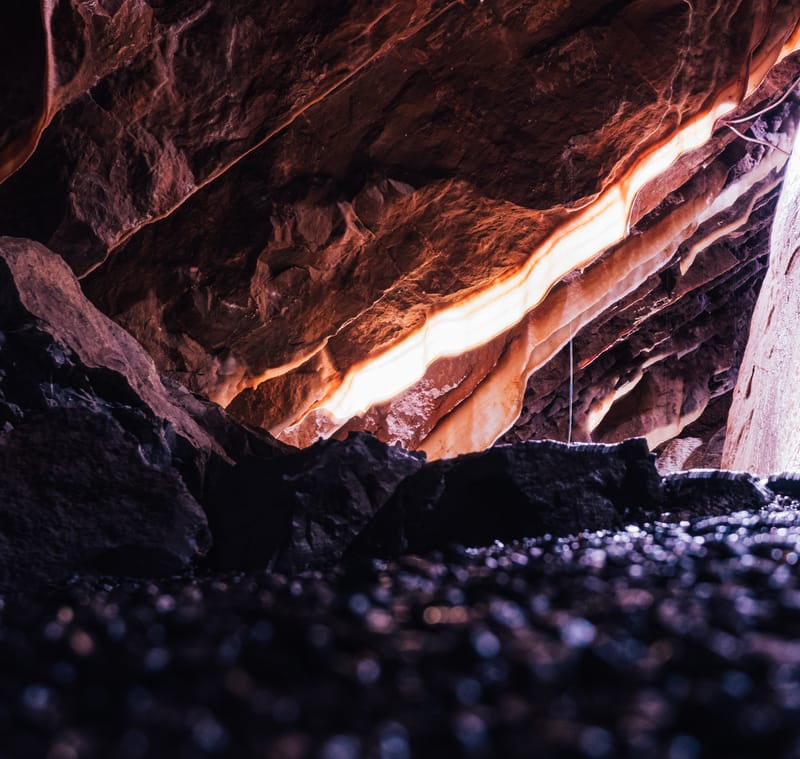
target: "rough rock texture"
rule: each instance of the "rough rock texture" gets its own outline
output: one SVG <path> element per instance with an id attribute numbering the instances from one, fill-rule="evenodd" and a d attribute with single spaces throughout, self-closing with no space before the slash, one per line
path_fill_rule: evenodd
<path id="1" fill-rule="evenodd" d="M 446 461 L 426 463 L 425 456 L 387 445 L 368 433 L 353 433 L 345 440 L 321 441 L 304 450 L 291 450 L 234 421 L 222 410 L 161 379 L 150 358 L 132 336 L 88 304 L 65 261 L 35 242 L 0 237 L 0 589 L 59 581 L 73 571 L 155 575 L 179 571 L 208 554 L 204 565 L 216 570 L 269 568 L 291 573 L 334 568 L 342 559 L 423 551 L 460 544 L 482 545 L 548 533 L 566 536 L 588 529 L 613 529 L 670 515 L 724 514 L 748 506 L 756 509 L 774 497 L 747 475 L 692 474 L 660 479 L 644 438 L 615 445 L 566 445 L 550 441 L 516 444 Z"/>
<path id="2" fill-rule="evenodd" d="M 800 498 L 800 473 L 796 472 L 783 472 L 785 473 L 775 474 L 770 476 L 767 481 L 767 487 L 776 494 L 785 496 L 794 500 Z"/>
<path id="3" fill-rule="evenodd" d="M 306 451 L 295 452 L 232 420 L 224 411 L 161 379 L 150 357 L 130 335 L 87 302 L 72 272 L 62 259 L 36 242 L 0 237 L 0 553 L 0 588 L 60 580 L 67 572 L 90 571 L 153 575 L 179 571 L 214 547 L 207 561 L 214 567 L 259 569 L 269 565 L 289 571 L 332 565 L 401 481 L 420 467 L 424 457 L 386 446 L 367 434 L 320 444 Z"/>
<path id="4" fill-rule="evenodd" d="M 339 5 L 287 2 L 272 3 L 187 1 L 178 3 L 106 0 L 40 0 L 41 15 L 31 6 L 3 11 L 2 37 L 10 65 L 3 73 L 12 82 L 3 118 L 11 122 L 0 134 L 0 180 L 20 167 L 42 138 L 37 153 L 22 175 L 14 178 L 3 195 L 5 231 L 47 241 L 66 255 L 79 273 L 98 263 L 132 231 L 168 212 L 254 147 L 280 131 L 386 50 L 433 18 L 446 4 L 407 2 L 388 10 L 365 1 Z M 21 40 L 29 40 L 23 55 L 14 55 Z M 7 200 L 17 198 L 12 211 Z"/>
<path id="5" fill-rule="evenodd" d="M 689 518 L 700 514 L 712 516 L 725 515 L 740 511 L 757 511 L 775 500 L 775 492 L 754 477 L 746 473 L 737 473 L 721 470 L 694 470 L 670 475 L 664 478 L 663 485 L 672 520 Z"/>
<path id="6" fill-rule="evenodd" d="M 686 426 L 680 435 L 672 439 L 658 449 L 657 466 L 661 474 L 697 468 L 704 469 L 719 467 L 722 457 L 731 393 L 727 393 L 711 400 L 705 411 L 698 420 Z"/>
<path id="7" fill-rule="evenodd" d="M 800 438 L 797 433 L 798 425 L 797 382 L 799 378 L 797 328 L 800 312 L 800 268 L 797 264 L 800 198 L 800 151 L 795 149 L 790 160 L 775 216 L 770 247 L 770 267 L 753 316 L 750 337 L 732 403 L 723 460 L 726 466 L 766 475 L 775 472 L 800 469 Z"/>
<path id="8" fill-rule="evenodd" d="M 641 521 L 659 515 L 663 509 L 661 482 L 644 440 L 632 440 L 618 446 L 570 446 L 550 441 L 524 443 L 427 465 L 399 487 L 395 495 L 361 535 L 350 553 L 368 556 L 424 552 L 454 544 L 473 546 L 549 533 L 562 535 L 588 530 L 619 528 L 630 521 Z"/>
<path id="9" fill-rule="evenodd" d="M 101 569 L 123 573 L 162 574 L 181 570 L 209 548 L 210 539 L 204 514 L 176 467 L 196 470 L 197 461 L 179 460 L 182 454 L 197 458 L 210 455 L 216 444 L 171 400 L 146 352 L 122 329 L 88 305 L 71 271 L 60 257 L 31 242 L 0 237 L 0 586 L 21 586 L 60 578 L 70 571 Z"/>
<path id="10" fill-rule="evenodd" d="M 794 174 L 782 202 L 770 278 L 760 297 L 777 194 L 798 122 L 800 0 L 403 0 L 388 3 L 317 0 L 7 0 L 0 8 L 0 236 L 0 272 L 0 756 L 59 759 L 235 756 L 405 759 L 410 756 L 602 757 L 799 756 L 800 601 L 798 476 L 700 472 L 660 477 L 648 448 L 662 450 L 661 471 L 720 461 L 732 388 L 739 378 L 726 454 L 796 454 L 793 407 L 795 306 Z M 392 441 L 441 457 L 491 446 L 502 434 L 513 445 L 431 464 Z M 118 577 L 76 577 L 46 597 L 12 590 L 75 573 Z M 610 446 L 523 441 L 542 435 L 585 441 L 642 438 Z M 760 443 L 751 403 L 779 420 Z M 231 415 L 307 446 L 319 435 L 341 436 L 294 450 Z M 199 560 L 205 563 L 164 582 L 122 580 L 176 572 Z M 374 553 L 437 552 L 378 561 Z"/>
<path id="11" fill-rule="evenodd" d="M 675 436 L 702 415 L 713 398 L 730 396 L 749 332 L 749 320 L 766 268 L 771 214 L 774 209 L 775 191 L 771 191 L 733 238 L 717 243 L 703 253 L 704 260 L 682 276 L 677 266 L 692 243 L 681 245 L 670 267 L 654 273 L 625 298 L 573 337 L 573 439 L 613 440 L 645 434 L 652 448 Z M 569 346 L 564 347 L 551 364 L 530 377 L 520 418 L 504 440 L 548 436 L 566 438 L 569 415 Z M 717 429 L 725 427 L 725 416 L 717 421 Z M 707 430 L 701 439 L 710 440 L 710 436 Z"/>
<path id="12" fill-rule="evenodd" d="M 171 459 L 194 498 L 226 502 L 218 485 L 206 482 L 209 466 L 222 482 L 236 463 L 257 469 L 278 451 L 268 438 L 241 426 L 191 391 L 227 406 L 232 415 L 305 447 L 320 436 L 366 431 L 437 458 L 538 437 L 607 442 L 642 435 L 653 449 L 673 443 L 661 469 L 719 463 L 726 412 L 765 268 L 769 228 L 786 158 L 796 132 L 800 5 L 757 0 L 646 3 L 406 0 L 385 7 L 357 0 L 346 4 L 193 0 L 178 3 L 46 0 L 1 11 L 0 231 L 47 243 L 68 262 L 92 300 L 141 342 L 163 377 L 137 353 L 126 380 L 158 418 L 169 419 L 177 442 Z M 72 347 L 86 365 L 122 371 L 129 358 L 86 344 Z M 305 534 L 316 519 L 296 504 L 289 509 L 300 521 L 285 534 Z M 325 456 L 320 448 L 303 466 L 315 467 Z M 222 526 L 236 509 L 216 508 Z"/>
<path id="13" fill-rule="evenodd" d="M 344 558 L 349 561 L 446 549 L 455 546 L 481 546 L 547 534 L 565 536 L 588 530 L 610 530 L 660 519 L 673 521 L 705 515 L 724 515 L 743 510 L 757 510 L 774 501 L 777 494 L 792 494 L 782 479 L 768 486 L 748 474 L 714 470 L 696 470 L 660 477 L 645 439 L 630 439 L 616 445 L 566 444 L 554 441 L 520 443 L 443 461 L 425 462 L 424 457 L 383 443 L 365 433 L 353 433 L 345 440 L 321 441 L 301 451 L 270 459 L 246 456 L 234 467 L 208 476 L 213 487 L 204 502 L 215 542 L 208 563 L 217 570 L 269 568 L 292 575 L 305 570 L 329 570 Z"/>
<path id="14" fill-rule="evenodd" d="M 610 530 L 660 519 L 675 521 L 705 515 L 724 515 L 743 510 L 755 511 L 773 502 L 777 494 L 793 495 L 783 478 L 767 485 L 748 474 L 716 470 L 694 470 L 660 477 L 644 439 L 639 438 L 615 445 L 579 444 L 567 445 L 553 441 L 538 441 L 494 448 L 490 451 L 427 464 L 405 480 L 357 538 L 348 552 L 349 557 L 393 556 L 445 549 L 454 545 L 481 546 L 535 536 L 576 534 L 584 530 Z"/>
<path id="15" fill-rule="evenodd" d="M 0 445 L 0 586 L 18 586 L 59 579 L 69 571 L 107 571 L 122 574 L 162 574 L 177 571 L 208 551 L 213 534 L 214 550 L 208 560 L 216 567 L 259 569 L 271 564 L 288 571 L 332 565 L 376 510 L 387 500 L 398 483 L 421 466 L 423 457 L 387 446 L 368 435 L 358 435 L 345 442 L 329 441 L 293 455 L 287 448 L 235 422 L 220 409 L 161 379 L 150 357 L 132 337 L 87 302 L 65 261 L 36 242 L 0 237 L 0 420 L 3 424 Z"/>
<path id="16" fill-rule="evenodd" d="M 351 435 L 346 441 L 323 441 L 305 450 L 268 460 L 258 457 L 244 457 L 232 468 L 213 473 L 206 504 L 215 545 L 208 559 L 216 569 L 259 569 L 266 566 L 290 573 L 311 569 L 329 568 L 337 563 L 354 539 L 394 493 L 398 485 L 423 466 L 424 456 L 385 445 L 370 435 Z"/>
<path id="17" fill-rule="evenodd" d="M 778 150 L 747 143 L 716 120 L 760 109 L 786 93 L 797 72 L 797 4 L 758 0 L 639 3 L 456 2 L 403 0 L 386 7 L 358 1 L 345 4 L 221 2 L 43 2 L 41 15 L 28 8 L 3 10 L 6 65 L 0 133 L 0 231 L 47 242 L 69 262 L 96 303 L 139 338 L 161 369 L 248 420 L 305 446 L 318 435 L 364 429 L 437 457 L 488 446 L 520 417 L 516 440 L 552 427 L 564 438 L 564 345 L 572 334 L 580 343 L 579 407 L 572 411 L 577 439 L 608 440 L 643 433 L 654 446 L 679 433 L 734 381 L 747 308 L 760 276 L 754 264 L 785 155 Z M 494 333 L 469 326 L 451 333 L 443 313 L 457 303 L 512 280 L 529 271 L 528 306 L 539 306 L 515 328 L 525 309 L 501 308 Z M 791 97 L 778 109 L 737 126 L 754 138 L 787 147 L 795 124 Z M 407 341 L 436 333 L 438 343 L 415 343 L 420 355 L 363 386 L 361 370 Z M 740 320 L 718 308 L 709 320 L 697 303 L 735 286 L 745 288 Z M 675 304 L 687 336 L 674 349 L 661 338 L 664 308 Z M 652 393 L 671 399 L 658 408 L 647 408 Z M 630 338 L 637 342 L 628 355 L 612 349 Z M 604 323 L 599 342 L 583 328 Z M 600 210 L 615 218 L 594 228 Z M 469 342 L 503 333 L 481 348 Z M 321 410 L 340 407 L 340 419 Z"/>
<path id="18" fill-rule="evenodd" d="M 758 146 L 751 149 L 732 144 L 708 169 L 681 188 L 682 204 L 666 203 L 626 240 L 578 276 L 566 278 L 519 326 L 481 350 L 494 359 L 472 392 L 475 408 L 454 406 L 451 414 L 428 431 L 425 446 L 433 455 L 446 453 L 448 443 L 462 426 L 461 416 L 475 419 L 467 427 L 478 431 L 469 442 L 476 448 L 492 443 L 491 432 L 521 404 L 521 412 L 514 426 L 501 440 L 507 442 L 545 437 L 567 440 L 570 423 L 569 386 L 573 385 L 572 440 L 610 441 L 643 434 L 654 448 L 701 416 L 712 399 L 731 392 L 747 336 L 749 316 L 766 266 L 767 240 L 778 180 L 770 166 L 781 165 L 786 157 Z M 570 333 L 572 337 L 573 369 L 570 373 Z M 529 375 L 525 389 L 517 378 Z M 762 169 L 739 173 L 752 165 Z"/>
<path id="19" fill-rule="evenodd" d="M 691 511 L 692 486 L 664 488 L 643 439 L 612 446 L 568 446 L 547 441 L 500 448 L 450 461 L 426 464 L 424 456 L 389 446 L 364 432 L 293 451 L 231 420 L 224 411 L 161 379 L 150 357 L 131 336 L 88 303 L 64 260 L 35 242 L 0 237 L 0 588 L 57 582 L 72 571 L 157 575 L 180 571 L 211 549 L 205 565 L 218 569 L 278 569 L 290 573 L 331 568 L 344 557 L 426 550 L 460 543 L 479 545 L 545 533 L 566 534 L 588 529 L 609 529 L 653 518 L 676 507 Z M 724 484 L 703 489 L 702 509 L 715 514 L 735 509 Z"/>

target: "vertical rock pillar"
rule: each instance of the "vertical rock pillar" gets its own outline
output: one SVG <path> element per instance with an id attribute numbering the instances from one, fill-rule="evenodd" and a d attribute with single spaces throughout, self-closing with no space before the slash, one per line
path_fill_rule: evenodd
<path id="1" fill-rule="evenodd" d="M 800 145 L 796 144 L 788 164 L 771 234 L 769 268 L 753 315 L 747 346 L 740 370 L 729 417 L 722 465 L 726 468 L 744 470 L 763 475 L 786 470 L 800 470 Z"/>

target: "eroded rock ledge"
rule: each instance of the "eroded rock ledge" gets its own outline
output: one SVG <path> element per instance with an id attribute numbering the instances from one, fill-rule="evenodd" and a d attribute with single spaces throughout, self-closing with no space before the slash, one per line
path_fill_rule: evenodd
<path id="1" fill-rule="evenodd" d="M 670 446 L 663 462 L 719 464 L 727 412 L 766 265 L 770 222 L 798 122 L 800 6 L 756 0 L 564 5 L 504 0 L 483 3 L 403 0 L 385 8 L 358 1 L 341 6 L 249 3 L 46 0 L 0 11 L 4 87 L 0 92 L 0 235 L 0 300 L 0 379 L 3 583 L 57 578 L 70 571 L 169 572 L 203 561 L 214 567 L 275 567 L 291 573 L 366 553 L 424 550 L 452 541 L 489 541 L 545 531 L 568 532 L 764 502 L 771 495 L 750 476 L 659 477 L 647 448 Z M 524 284 L 517 311 L 501 302 L 496 331 L 461 326 L 433 347 L 422 338 L 448 325 L 448 314 L 511 284 Z M 381 375 L 377 387 L 346 398 L 337 417 L 332 401 L 362 381 L 362 370 L 406 347 L 419 351 L 416 369 Z M 607 444 L 636 436 L 645 439 L 604 448 L 527 442 L 539 436 Z M 491 447 L 499 438 L 512 446 L 429 464 L 419 450 L 436 459 Z"/>
<path id="2" fill-rule="evenodd" d="M 627 523 L 757 508 L 776 497 L 751 476 L 716 472 L 661 478 L 643 438 L 614 445 L 568 445 L 550 441 L 522 443 L 448 461 L 427 463 L 424 456 L 382 443 L 367 433 L 354 433 L 345 440 L 322 441 L 305 450 L 294 450 L 232 420 L 223 410 L 162 379 L 140 344 L 86 301 L 73 274 L 60 257 L 34 242 L 0 237 L 0 556 L 0 588 L 23 587 L 62 580 L 75 571 L 151 576 L 179 572 L 199 563 L 219 569 L 276 569 L 290 573 L 333 566 L 342 560 L 425 551 L 455 545 L 487 545 L 497 540 L 625 527 Z M 774 479 L 776 492 L 787 492 L 791 479 Z"/>
<path id="3" fill-rule="evenodd" d="M 757 113 L 786 95 L 800 70 L 795 56 L 800 9 L 763 0 L 557 4 L 503 0 L 482 3 L 403 0 L 385 8 L 357 1 L 334 9 L 322 4 L 185 2 L 173 8 L 142 0 L 120 3 L 41 0 L 41 10 L 4 10 L 8 86 L 0 133 L 0 232 L 42 241 L 66 258 L 95 303 L 138 338 L 161 370 L 250 422 L 305 446 L 318 436 L 363 429 L 436 457 L 485 448 L 507 431 L 508 439 L 565 435 L 566 343 L 573 338 L 574 439 L 613 440 L 636 433 L 658 446 L 696 422 L 711 433 L 700 441 L 712 463 L 719 447 L 704 411 L 726 403 L 742 353 L 745 324 L 762 276 L 765 232 L 795 122 L 793 98 L 736 128 L 762 144 L 744 141 L 716 119 Z M 434 322 L 443 309 L 510 276 L 533 260 L 543 300 L 523 320 L 481 347 L 436 361 L 404 393 L 333 422 L 322 408 L 358 368 Z M 619 244 L 546 257 L 542 246 L 620 189 L 631 233 Z M 740 314 L 715 305 L 722 295 L 740 298 Z M 630 178 L 652 158 L 642 189 Z M 32 39 L 22 55 L 13 53 L 20 38 Z"/>

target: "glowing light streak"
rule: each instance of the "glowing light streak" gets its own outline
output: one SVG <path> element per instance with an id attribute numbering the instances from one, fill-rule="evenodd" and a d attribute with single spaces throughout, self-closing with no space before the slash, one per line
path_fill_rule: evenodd
<path id="1" fill-rule="evenodd" d="M 680 261 L 679 268 L 681 275 L 685 276 L 699 254 L 720 240 L 732 234 L 746 224 L 750 217 L 757 201 L 766 194 L 774 189 L 781 183 L 781 179 L 776 178 L 774 182 L 765 187 L 763 191 L 751 198 L 743 213 L 729 223 L 720 227 L 707 237 L 700 240 L 691 247 L 685 257 Z"/>
<path id="2" fill-rule="evenodd" d="M 761 161 L 757 167 L 730 185 L 709 205 L 696 217 L 698 227 L 714 218 L 726 209 L 734 206 L 738 200 L 759 183 L 764 183 L 751 197 L 742 213 L 733 220 L 696 242 L 680 265 L 681 273 L 685 274 L 700 253 L 745 224 L 758 200 L 764 197 L 780 183 L 780 178 L 770 182 L 766 182 L 769 175 L 782 169 L 787 160 L 785 150 L 775 152 Z M 591 432 L 600 424 L 613 405 L 633 390 L 643 378 L 646 369 L 668 357 L 670 352 L 656 354 L 643 363 L 634 378 L 605 397 L 588 413 L 585 422 L 586 429 Z M 672 427 L 663 427 L 648 433 L 648 442 L 651 448 L 669 439 L 670 435 L 663 437 Z M 782 138 L 779 146 L 790 146 L 794 138 L 794 129 L 790 128 Z M 591 361 L 587 361 L 582 367 L 588 366 Z M 681 431 L 681 426 L 675 434 Z"/>
<path id="3" fill-rule="evenodd" d="M 705 191 L 689 199 L 640 235 L 627 239 L 611 257 L 588 268 L 580 281 L 555 290 L 523 325 L 485 380 L 472 392 L 468 400 L 442 419 L 419 446 L 432 459 L 447 457 L 488 448 L 519 418 L 529 377 L 560 351 L 568 340 L 570 331 L 574 334 L 657 272 L 675 256 L 679 245 L 690 239 L 701 226 L 747 195 L 760 198 L 774 186 L 768 176 L 777 174 L 786 162 L 785 154 L 775 151 L 761 159 L 758 166 L 719 193 L 726 173 L 711 169 Z M 588 434 L 605 413 L 580 419 L 579 428 Z M 791 145 L 793 130 L 787 125 L 787 132 L 781 136 L 781 145 Z M 623 333 L 600 354 L 628 336 Z M 582 362 L 583 368 L 596 359 L 596 355 Z M 576 296 L 571 293 L 573 286 L 578 290 Z"/>
<path id="4" fill-rule="evenodd" d="M 540 302 L 555 283 L 573 270 L 585 267 L 604 250 L 625 238 L 628 231 L 628 220 L 635 197 L 642 187 L 665 171 L 679 155 L 701 146 L 709 139 L 716 121 L 736 106 L 736 102 L 726 96 L 711 110 L 688 123 L 664 144 L 653 149 L 638 161 L 625 179 L 602 192 L 595 202 L 573 215 L 540 246 L 522 268 L 463 301 L 431 315 L 423 327 L 383 353 L 350 370 L 335 391 L 317 404 L 338 421 L 346 420 L 375 404 L 392 398 L 421 378 L 429 365 L 439 358 L 459 354 L 479 346 L 518 323 L 524 315 Z"/>
<path id="5" fill-rule="evenodd" d="M 576 211 L 540 245 L 522 267 L 463 300 L 430 315 L 423 327 L 409 334 L 392 346 L 350 368 L 341 382 L 307 410 L 287 432 L 300 426 L 308 415 L 317 411 L 325 412 L 338 425 L 378 403 L 390 400 L 422 378 L 430 365 L 439 358 L 461 354 L 481 345 L 514 326 L 544 298 L 553 285 L 572 271 L 584 268 L 608 248 L 622 241 L 628 235 L 628 223 L 637 194 L 648 183 L 662 174 L 682 155 L 700 147 L 709 140 L 718 121 L 733 110 L 760 84 L 770 67 L 800 46 L 800 30 L 798 26 L 776 57 L 767 54 L 752 67 L 743 92 L 741 83 L 733 83 L 724 88 L 710 108 L 687 122 L 667 139 L 644 153 L 621 179 L 601 192 L 595 201 Z"/>

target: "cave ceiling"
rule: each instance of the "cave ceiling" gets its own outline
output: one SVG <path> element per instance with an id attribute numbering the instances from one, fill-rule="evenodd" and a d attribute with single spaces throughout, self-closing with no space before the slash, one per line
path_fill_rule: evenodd
<path id="1" fill-rule="evenodd" d="M 140 341 L 163 373 L 293 445 L 361 429 L 438 458 L 535 437 L 609 442 L 636 435 L 670 450 L 678 464 L 720 464 L 728 409 L 768 261 L 770 226 L 800 112 L 793 88 L 800 73 L 800 1 L 534 0 L 347 2 L 216 0 L 44 0 L 0 9 L 0 234 L 40 241 L 66 259 L 92 302 Z"/>

